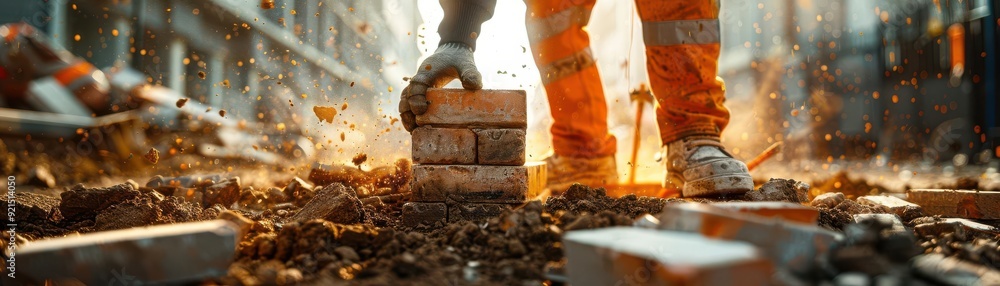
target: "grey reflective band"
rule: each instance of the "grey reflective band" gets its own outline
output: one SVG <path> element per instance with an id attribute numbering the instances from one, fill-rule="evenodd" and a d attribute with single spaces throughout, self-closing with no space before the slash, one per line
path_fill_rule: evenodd
<path id="1" fill-rule="evenodd" d="M 594 66 L 595 62 L 592 55 L 591 49 L 588 47 L 580 51 L 561 59 L 555 61 L 539 68 L 543 84 L 547 85 L 548 84 L 580 71 L 589 67 Z"/>
<path id="2" fill-rule="evenodd" d="M 648 46 L 662 46 L 692 44 L 711 44 L 720 42 L 720 31 L 718 19 L 703 19 L 699 20 L 685 20 L 653 22 L 642 22 L 644 42 Z"/>
<path id="3" fill-rule="evenodd" d="M 527 27 L 529 39 L 533 41 L 537 41 L 549 38 L 563 32 L 573 25 L 585 26 L 589 21 L 591 10 L 582 6 L 574 6 L 544 18 L 533 18 L 529 16 L 527 20 Z"/>

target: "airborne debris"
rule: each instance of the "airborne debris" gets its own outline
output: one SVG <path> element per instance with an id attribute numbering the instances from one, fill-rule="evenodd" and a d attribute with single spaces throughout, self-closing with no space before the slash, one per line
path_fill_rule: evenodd
<path id="1" fill-rule="evenodd" d="M 321 120 L 329 123 L 333 123 L 333 118 L 337 115 L 337 111 L 335 107 L 319 106 L 313 106 L 313 110 L 316 116 Z"/>
<path id="2" fill-rule="evenodd" d="M 159 157 L 160 152 L 156 149 L 154 148 L 150 148 L 150 149 L 144 156 L 144 158 L 148 161 L 153 164 L 157 164 L 159 160 L 160 156 Z"/>
<path id="3" fill-rule="evenodd" d="M 361 153 L 352 158 L 352 163 L 357 166 L 360 167 L 360 165 L 364 163 L 368 159 L 367 154 L 363 153 Z"/>
<path id="4" fill-rule="evenodd" d="M 181 98 L 176 102 L 176 106 L 179 108 L 183 107 L 189 100 L 189 98 Z"/>

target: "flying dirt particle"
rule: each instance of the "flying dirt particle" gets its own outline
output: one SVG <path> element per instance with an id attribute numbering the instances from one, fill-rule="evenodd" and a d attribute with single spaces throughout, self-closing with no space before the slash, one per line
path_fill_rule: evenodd
<path id="1" fill-rule="evenodd" d="M 260 7 L 265 10 L 267 10 L 275 8 L 275 1 L 273 0 L 262 0 L 260 4 Z"/>
<path id="2" fill-rule="evenodd" d="M 340 138 L 342 142 L 346 140 L 346 136 L 344 132 L 343 131 L 340 135 Z"/>
<path id="3" fill-rule="evenodd" d="M 227 88 L 230 88 L 230 83 L 228 79 L 227 79 L 223 81 L 222 80 L 222 85 Z"/>
<path id="4" fill-rule="evenodd" d="M 348 107 L 348 103 L 345 102 L 341 107 L 341 110 L 346 110 Z"/>
<path id="5" fill-rule="evenodd" d="M 179 99 L 176 103 L 176 106 L 179 108 L 183 107 L 188 101 L 190 99 L 186 98 L 181 98 L 183 99 Z"/>
<path id="6" fill-rule="evenodd" d="M 352 161 L 353 164 L 360 167 L 360 165 L 367 161 L 367 154 L 363 153 L 360 153 L 353 158 Z"/>
<path id="7" fill-rule="evenodd" d="M 151 148 L 144 156 L 145 159 L 151 163 L 154 164 L 158 163 L 159 159 L 159 154 L 160 152 L 156 149 L 155 148 Z"/>
<path id="8" fill-rule="evenodd" d="M 333 119 L 337 113 L 336 107 L 318 106 L 313 106 L 313 110 L 315 114 L 320 121 L 324 121 L 329 123 L 333 123 Z"/>
<path id="9" fill-rule="evenodd" d="M 227 112 L 223 109 L 220 109 L 218 113 L 219 113 L 220 117 L 225 117 L 226 113 Z"/>
<path id="10" fill-rule="evenodd" d="M 208 107 L 205 112 L 207 113 L 212 111 L 212 107 Z"/>
<path id="11" fill-rule="evenodd" d="M 287 128 L 286 127 L 284 123 L 279 123 L 276 125 L 276 129 L 279 131 L 283 131 Z"/>
<path id="12" fill-rule="evenodd" d="M 394 118 L 394 117 L 390 119 L 390 125 L 394 125 L 399 119 L 398 118 Z"/>
<path id="13" fill-rule="evenodd" d="M 255 150 L 259 150 L 260 147 L 256 145 L 252 145 L 252 148 Z"/>
<path id="14" fill-rule="evenodd" d="M 203 71 L 199 71 L 198 73 L 198 77 L 203 80 L 206 79 L 206 73 Z"/>
<path id="15" fill-rule="evenodd" d="M 388 88 L 388 92 L 392 92 L 393 90 L 393 89 L 390 85 Z"/>
<path id="16" fill-rule="evenodd" d="M 352 123 L 352 124 L 349 125 L 349 127 L 351 130 L 355 130 L 356 129 L 356 125 Z"/>
<path id="17" fill-rule="evenodd" d="M 356 83 L 352 81 L 350 84 L 350 87 L 353 87 L 355 84 Z"/>

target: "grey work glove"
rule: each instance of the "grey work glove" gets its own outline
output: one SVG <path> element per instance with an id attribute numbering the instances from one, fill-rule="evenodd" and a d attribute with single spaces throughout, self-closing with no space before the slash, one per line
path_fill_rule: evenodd
<path id="1" fill-rule="evenodd" d="M 411 131 L 417 127 L 415 116 L 426 112 L 429 104 L 425 95 L 428 88 L 441 88 L 456 78 L 460 79 L 464 88 L 470 90 L 478 90 L 482 88 L 482 77 L 475 64 L 472 49 L 464 44 L 458 43 L 447 43 L 438 47 L 434 54 L 423 61 L 418 68 L 417 74 L 410 79 L 409 84 L 402 92 L 399 107 L 402 122 L 406 131 Z"/>

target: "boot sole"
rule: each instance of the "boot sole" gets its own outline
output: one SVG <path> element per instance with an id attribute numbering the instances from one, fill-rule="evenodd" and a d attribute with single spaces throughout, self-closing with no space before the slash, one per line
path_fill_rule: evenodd
<path id="1" fill-rule="evenodd" d="M 716 196 L 741 195 L 754 189 L 753 179 L 748 175 L 719 175 L 686 182 L 682 189 L 682 193 L 683 197 L 707 197 Z"/>

